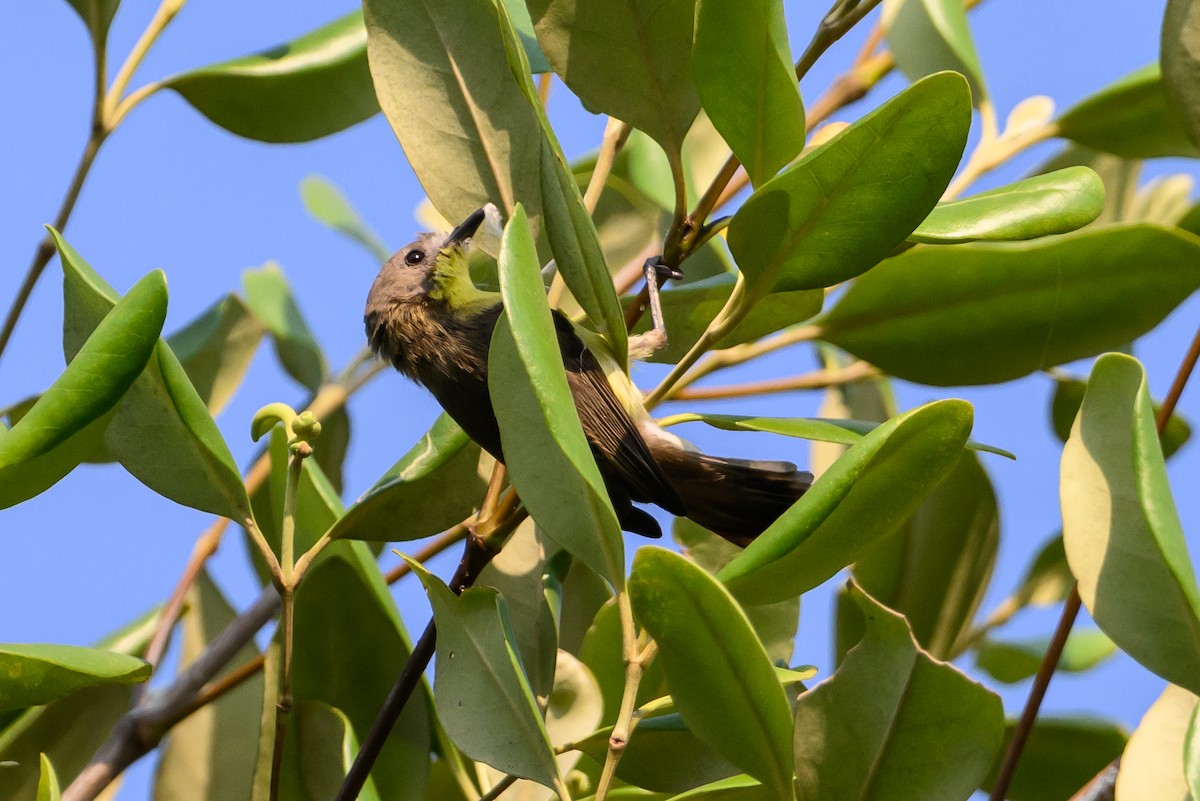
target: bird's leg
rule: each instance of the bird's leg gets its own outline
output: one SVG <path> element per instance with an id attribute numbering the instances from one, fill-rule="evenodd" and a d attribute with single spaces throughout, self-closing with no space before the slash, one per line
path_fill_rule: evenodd
<path id="1" fill-rule="evenodd" d="M 651 330 L 631 338 L 629 343 L 630 357 L 634 359 L 644 359 L 663 347 L 667 341 L 667 335 L 659 290 L 660 285 L 668 279 L 680 280 L 684 274 L 677 268 L 668 266 L 662 262 L 661 256 L 655 256 L 646 260 L 643 268 L 652 322 Z"/>

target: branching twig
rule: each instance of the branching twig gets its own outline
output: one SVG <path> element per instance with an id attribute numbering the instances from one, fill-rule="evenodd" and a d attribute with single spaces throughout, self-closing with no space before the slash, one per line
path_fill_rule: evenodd
<path id="1" fill-rule="evenodd" d="M 1034 680 L 1026 704 L 1007 749 L 989 797 L 990 801 L 1004 801 L 1025 744 L 1033 728 L 1043 699 L 1055 671 L 1081 604 L 1077 583 L 1074 583 L 1064 606 L 1058 625 Z M 1156 417 L 1156 428 L 1160 438 L 1200 357 L 1200 329 L 1198 329 L 1187 353 L 1179 366 L 1171 388 Z"/>

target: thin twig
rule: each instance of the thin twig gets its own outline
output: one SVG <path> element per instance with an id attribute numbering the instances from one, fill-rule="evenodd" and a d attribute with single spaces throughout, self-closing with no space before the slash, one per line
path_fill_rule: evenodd
<path id="1" fill-rule="evenodd" d="M 478 801 L 494 801 L 498 798 L 519 779 L 513 775 L 507 775 L 501 779 L 490 789 L 479 798 Z"/>
<path id="2" fill-rule="evenodd" d="M 609 739 L 609 746 L 595 795 L 595 801 L 605 801 L 615 776 L 616 769 L 626 749 L 638 720 L 636 713 L 636 697 L 645 671 L 636 632 L 628 590 L 622 589 L 616 597 L 621 627 L 623 656 L 625 664 L 625 679 L 622 698 L 617 717 Z"/>
<path id="3" fill-rule="evenodd" d="M 1114 801 L 1115 795 L 1115 786 L 1121 759 L 1119 757 L 1103 769 L 1081 789 L 1068 800 L 1070 801 Z"/>
<path id="4" fill-rule="evenodd" d="M 1025 744 L 1034 726 L 1041 704 L 1057 666 L 1081 604 L 1077 581 L 1073 586 L 1064 606 L 1058 625 L 1034 680 L 1025 707 L 1009 744 L 989 797 L 990 801 L 1004 801 Z M 1161 437 L 1200 356 L 1200 329 L 1198 329 L 1189 348 L 1178 369 L 1171 388 L 1156 417 L 1156 430 Z"/>
<path id="5" fill-rule="evenodd" d="M 866 362 L 857 362 L 842 368 L 818 370 L 798 375 L 715 387 L 688 388 L 674 391 L 668 396 L 668 400 L 711 400 L 754 396 L 791 391 L 821 389 L 860 381 L 881 374 L 878 369 Z"/>

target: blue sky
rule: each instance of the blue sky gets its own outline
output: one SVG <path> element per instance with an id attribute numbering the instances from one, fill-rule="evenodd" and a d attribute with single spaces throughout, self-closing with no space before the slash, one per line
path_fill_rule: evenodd
<path id="1" fill-rule="evenodd" d="M 272 146 L 242 140 L 210 124 L 172 93 L 161 93 L 137 109 L 100 153 L 65 236 L 101 274 L 122 291 L 150 269 L 164 268 L 172 291 L 167 330 L 175 330 L 239 282 L 243 268 L 280 261 L 332 365 L 342 366 L 362 345 L 361 306 L 377 267 L 362 251 L 307 217 L 296 189 L 305 175 L 320 173 L 339 185 L 391 247 L 400 247 L 417 228 L 411 213 L 423 195 L 388 126 L 380 116 L 326 139 L 304 145 Z M 0 514 L 0 641 L 88 643 L 166 598 L 208 516 L 164 500 L 115 467 L 83 467 L 41 497 Z M 66 2 L 13 3 L 0 30 L 0 108 L 6 109 L 0 140 L 0 297 L 6 309 L 46 223 L 52 219 L 86 136 L 92 76 L 86 32 Z M 1027 95 L 1049 94 L 1061 108 L 1156 57 L 1162 3 L 1126 3 L 1115 0 L 990 0 L 970 18 L 987 81 L 1001 116 Z M 963 396 L 977 405 L 975 438 L 1017 452 L 1017 462 L 987 457 L 1002 509 L 1002 549 L 985 610 L 1010 591 L 1037 547 L 1058 528 L 1057 473 L 1060 448 L 1047 423 L 1050 380 L 1035 376 L 996 387 L 946 390 L 901 384 L 900 404 L 907 408 L 939 397 Z M 350 11 L 353 4 L 192 0 L 146 61 L 133 84 L 272 46 Z M 364 491 L 427 427 L 439 410 L 425 392 L 389 373 L 352 400 L 356 434 L 347 466 L 347 497 Z M 0 406 L 46 387 L 62 369 L 60 273 L 51 263 L 0 365 Z M 1054 711 L 1101 711 L 1132 728 L 1164 684 L 1128 659 L 1120 656 L 1091 674 L 1056 678 L 1045 706 Z M 241 465 L 252 459 L 248 420 L 259 406 L 278 400 L 299 403 L 304 395 L 262 350 L 242 389 L 218 421 Z M 1156 395 L 1164 394 L 1200 316 L 1200 301 L 1193 297 L 1137 346 Z M 716 453 L 807 460 L 803 444 L 767 436 L 688 430 L 698 443 Z M 830 583 L 805 598 L 796 661 L 829 666 Z M 555 86 L 550 112 L 569 157 L 597 145 L 604 120 L 582 111 L 561 86 Z M 1170 463 L 1180 511 L 1194 554 L 1200 509 L 1194 487 L 1200 447 L 1191 442 Z M 214 574 L 236 605 L 245 606 L 256 594 L 240 540 L 232 534 L 213 561 Z M 815 413 L 820 395 L 796 393 L 746 402 L 707 404 L 704 409 L 798 416 Z M 153 12 L 154 3 L 126 1 L 110 36 L 112 60 L 120 62 Z M 719 376 L 719 383 L 808 370 L 809 357 L 794 349 Z M 817 65 L 802 86 L 807 99 L 814 98 L 855 54 L 861 36 L 851 36 Z M 786 2 L 794 52 L 800 52 L 821 9 L 817 3 Z M 423 625 L 428 609 L 416 586 L 402 586 L 396 595 L 411 629 Z M 1053 610 L 1026 613 L 1004 635 L 1049 634 L 1058 611 Z M 1058 145 L 1045 145 L 979 184 L 982 189 L 1016 178 Z M 850 121 L 904 85 L 893 75 L 862 103 L 834 117 Z M 118 798 L 144 798 L 149 763 L 142 763 Z M 1145 176 L 1197 170 L 1191 161 L 1148 164 Z M 1184 396 L 1180 409 L 1193 421 L 1200 420 L 1200 389 Z M 1020 709 L 1026 686 L 1003 692 L 1008 710 Z M 646 385 L 657 373 L 639 372 Z"/>

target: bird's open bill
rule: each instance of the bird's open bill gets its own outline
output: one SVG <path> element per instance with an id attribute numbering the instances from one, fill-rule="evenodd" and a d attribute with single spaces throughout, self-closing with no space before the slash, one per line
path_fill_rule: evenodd
<path id="1" fill-rule="evenodd" d="M 445 241 L 443 247 L 455 244 L 460 245 L 473 236 L 485 219 L 486 213 L 484 208 L 480 208 L 474 212 L 451 232 Z"/>

